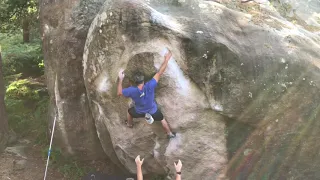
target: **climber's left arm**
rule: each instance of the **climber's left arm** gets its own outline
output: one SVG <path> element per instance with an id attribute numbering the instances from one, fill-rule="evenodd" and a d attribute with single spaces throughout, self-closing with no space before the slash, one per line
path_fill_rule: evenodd
<path id="1" fill-rule="evenodd" d="M 142 166 L 144 159 L 144 157 L 141 161 L 140 159 L 140 155 L 138 155 L 135 160 L 137 167 L 137 180 L 143 180 Z"/>

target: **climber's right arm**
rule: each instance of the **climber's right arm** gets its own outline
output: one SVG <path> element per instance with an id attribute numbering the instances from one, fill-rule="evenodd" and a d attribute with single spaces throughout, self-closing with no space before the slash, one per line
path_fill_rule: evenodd
<path id="1" fill-rule="evenodd" d="M 118 76 L 119 79 L 117 89 L 117 95 L 119 96 L 123 95 L 122 89 L 123 91 L 122 84 L 123 80 L 125 76 L 124 71 L 125 70 L 120 70 Z"/>
<path id="2" fill-rule="evenodd" d="M 164 62 L 162 64 L 159 70 L 154 76 L 153 78 L 158 82 L 160 78 L 160 77 L 164 72 L 167 66 L 169 61 L 171 58 L 172 54 L 170 50 L 169 51 L 165 56 Z"/>

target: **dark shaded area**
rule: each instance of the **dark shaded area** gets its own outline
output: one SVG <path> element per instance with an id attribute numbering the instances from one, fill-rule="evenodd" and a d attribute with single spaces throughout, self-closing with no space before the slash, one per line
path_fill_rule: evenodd
<path id="1" fill-rule="evenodd" d="M 2 63 L 1 50 L 0 53 L 0 153 L 5 147 L 7 142 L 8 136 L 8 124 L 6 110 L 4 100 L 5 93 L 3 76 L 2 73 Z"/>
<path id="2" fill-rule="evenodd" d="M 125 86 L 134 85 L 134 81 L 133 78 L 135 74 L 135 73 L 140 72 L 144 74 L 145 78 L 145 82 L 146 82 L 152 79 L 152 78 L 157 71 L 155 67 L 154 66 L 154 54 L 152 53 L 140 53 L 142 54 L 138 54 L 132 57 L 127 66 L 127 68 L 125 72 L 126 76 L 125 81 L 124 79 Z"/>
<path id="3" fill-rule="evenodd" d="M 137 175 L 123 176 L 124 175 L 118 176 L 111 176 L 98 172 L 93 172 L 95 173 L 90 173 L 81 179 L 84 180 L 133 180 L 137 179 L 134 177 Z"/>
<path id="4" fill-rule="evenodd" d="M 231 160 L 233 156 L 242 145 L 245 144 L 245 143 L 247 139 L 254 130 L 254 127 L 253 127 L 249 125 L 226 117 L 225 119 L 226 125 L 225 135 L 226 135 L 227 142 L 228 160 Z"/>

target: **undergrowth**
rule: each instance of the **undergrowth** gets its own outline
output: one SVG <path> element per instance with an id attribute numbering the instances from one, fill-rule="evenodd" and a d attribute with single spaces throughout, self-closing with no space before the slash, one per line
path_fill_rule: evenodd
<path id="1" fill-rule="evenodd" d="M 44 71 L 43 62 L 43 58 L 41 46 L 41 39 L 34 39 L 29 43 L 22 43 L 22 38 L 21 34 L 16 34 L 0 33 L 0 46 L 2 51 L 3 63 L 3 72 L 5 77 L 11 75 L 22 73 L 23 77 L 33 76 L 37 76 L 42 75 Z"/>
<path id="2" fill-rule="evenodd" d="M 17 139 L 25 138 L 31 140 L 33 144 L 37 144 L 41 148 L 42 154 L 38 154 L 45 160 L 47 159 L 48 147 L 50 137 L 48 134 L 48 112 L 49 98 L 44 81 L 44 67 L 43 58 L 41 50 L 41 43 L 40 39 L 35 39 L 30 43 L 23 44 L 21 34 L 6 34 L 0 33 L 0 44 L 2 52 L 4 76 L 6 91 L 5 101 L 8 118 L 9 128 L 14 131 L 17 136 Z M 51 150 L 50 165 L 64 175 L 67 180 L 78 180 L 92 169 L 85 165 L 72 158 L 63 156 L 60 149 L 56 148 Z"/>
<path id="3" fill-rule="evenodd" d="M 18 134 L 19 138 L 31 137 L 34 144 L 38 144 L 42 149 L 42 158 L 46 161 L 49 147 L 49 138 L 47 133 L 48 127 L 47 116 L 48 118 L 48 104 L 49 98 L 44 89 L 44 85 L 33 79 L 15 79 L 20 76 L 16 76 L 14 77 L 6 78 L 7 82 L 7 87 L 5 101 L 7 107 L 9 127 Z M 78 180 L 93 169 L 71 157 L 65 157 L 59 148 L 54 148 L 51 150 L 50 161 L 50 167 L 57 169 L 61 173 L 69 180 Z"/>
<path id="4" fill-rule="evenodd" d="M 89 167 L 83 163 L 80 162 L 76 159 L 72 157 L 66 157 L 64 156 L 59 148 L 52 148 L 50 158 L 50 166 L 57 169 L 60 173 L 61 173 L 69 180 L 78 180 L 82 177 L 86 175 L 88 173 L 94 169 Z M 42 150 L 42 155 L 44 159 L 47 159 L 47 154 L 49 146 L 45 146 Z"/>
<path id="5" fill-rule="evenodd" d="M 38 143 L 45 143 L 47 140 L 47 136 L 46 132 L 47 128 L 47 110 L 48 102 L 49 98 L 44 89 L 45 89 L 44 85 L 37 82 L 33 82 L 28 79 L 21 79 L 19 80 L 11 81 L 7 81 L 7 86 L 5 100 L 8 115 L 8 119 L 9 127 L 21 137 L 31 136 Z"/>

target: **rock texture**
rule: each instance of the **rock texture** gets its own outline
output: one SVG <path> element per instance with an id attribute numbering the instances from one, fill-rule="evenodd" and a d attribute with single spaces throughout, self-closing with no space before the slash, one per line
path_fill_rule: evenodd
<path id="1" fill-rule="evenodd" d="M 99 139 L 105 154 L 116 163 L 125 166 L 131 173 L 135 172 L 134 158 L 139 154 L 145 158 L 144 173 L 169 174 L 173 172 L 173 162 L 179 158 L 183 161 L 184 179 L 282 179 L 286 178 L 301 179 L 317 179 L 320 159 L 317 141 L 319 136 L 320 90 L 320 44 L 319 29 L 302 23 L 293 23 L 269 5 L 256 3 L 242 4 L 227 0 L 221 4 L 211 1 L 108 0 L 89 14 L 94 20 L 87 17 L 84 24 L 82 16 L 72 16 L 75 22 L 82 22 L 67 30 L 62 26 L 56 26 L 52 31 L 44 32 L 46 49 L 47 67 L 53 107 L 58 114 L 61 130 L 64 124 L 68 124 L 67 129 L 72 131 L 64 137 L 72 141 L 77 133 L 71 127 L 89 127 L 94 122 Z M 121 97 L 116 97 L 117 73 L 122 68 L 126 69 L 125 87 L 130 84 L 130 75 L 140 67 L 150 79 L 160 66 L 163 58 L 158 53 L 165 47 L 171 49 L 174 56 L 158 86 L 156 99 L 171 127 L 178 132 L 177 138 L 170 141 L 166 139 L 160 124 L 147 125 L 143 120 L 136 120 L 134 129 L 128 129 L 124 124 L 127 109 L 131 102 Z M 62 22 L 69 22 L 70 14 L 76 14 L 74 8 L 79 5 L 64 6 L 69 14 Z M 85 105 L 75 110 L 73 105 L 79 101 L 70 101 L 69 96 L 83 100 Z M 83 121 L 70 120 L 67 116 L 71 117 L 81 111 L 90 113 L 81 116 Z M 80 28 L 86 29 L 91 22 L 89 31 L 83 31 L 87 40 L 84 46 L 83 36 L 75 36 Z M 78 45 L 65 43 L 65 37 L 76 37 Z M 93 137 L 95 128 L 91 126 L 82 137 Z M 78 50 L 76 58 L 72 59 L 72 53 L 65 53 L 68 48 Z M 68 35 L 57 38 L 58 44 L 50 43 L 52 38 L 64 33 Z M 68 144 L 71 149 L 79 144 Z M 71 63 L 76 63 L 78 68 L 71 67 Z M 61 56 L 63 60 L 53 61 Z M 83 62 L 83 67 L 79 66 L 79 61 Z M 47 5 L 48 10 L 55 9 Z M 88 5 L 95 3 L 86 1 Z M 75 93 L 81 88 L 81 93 Z M 77 57 L 82 53 L 84 57 Z M 89 122 L 89 126 L 82 123 Z"/>
<path id="2" fill-rule="evenodd" d="M 281 1 L 276 1 L 272 2 L 279 11 L 285 14 L 289 18 L 297 18 L 306 23 L 310 25 L 320 27 L 320 21 L 319 23 L 320 13 L 320 2 L 316 0 L 301 1 L 297 0 L 279 0 Z"/>
<path id="3" fill-rule="evenodd" d="M 9 137 L 8 128 L 8 121 L 6 113 L 5 105 L 4 100 L 5 94 L 4 81 L 2 71 L 3 73 L 2 67 L 2 63 L 1 48 L 0 51 L 0 154 L 6 147 L 6 145 Z"/>
<path id="4" fill-rule="evenodd" d="M 42 0 L 40 3 L 40 15 L 43 38 L 43 47 L 44 51 L 47 82 L 50 98 L 50 125 L 56 117 L 57 121 L 55 135 L 55 143 L 62 147 L 63 151 L 68 154 L 75 155 L 84 159 L 94 159 L 103 156 L 101 145 L 98 140 L 86 94 L 82 76 L 82 63 L 83 49 L 88 29 L 90 24 L 102 3 L 102 1 L 95 0 L 89 1 L 76 0 L 60 1 Z"/>

